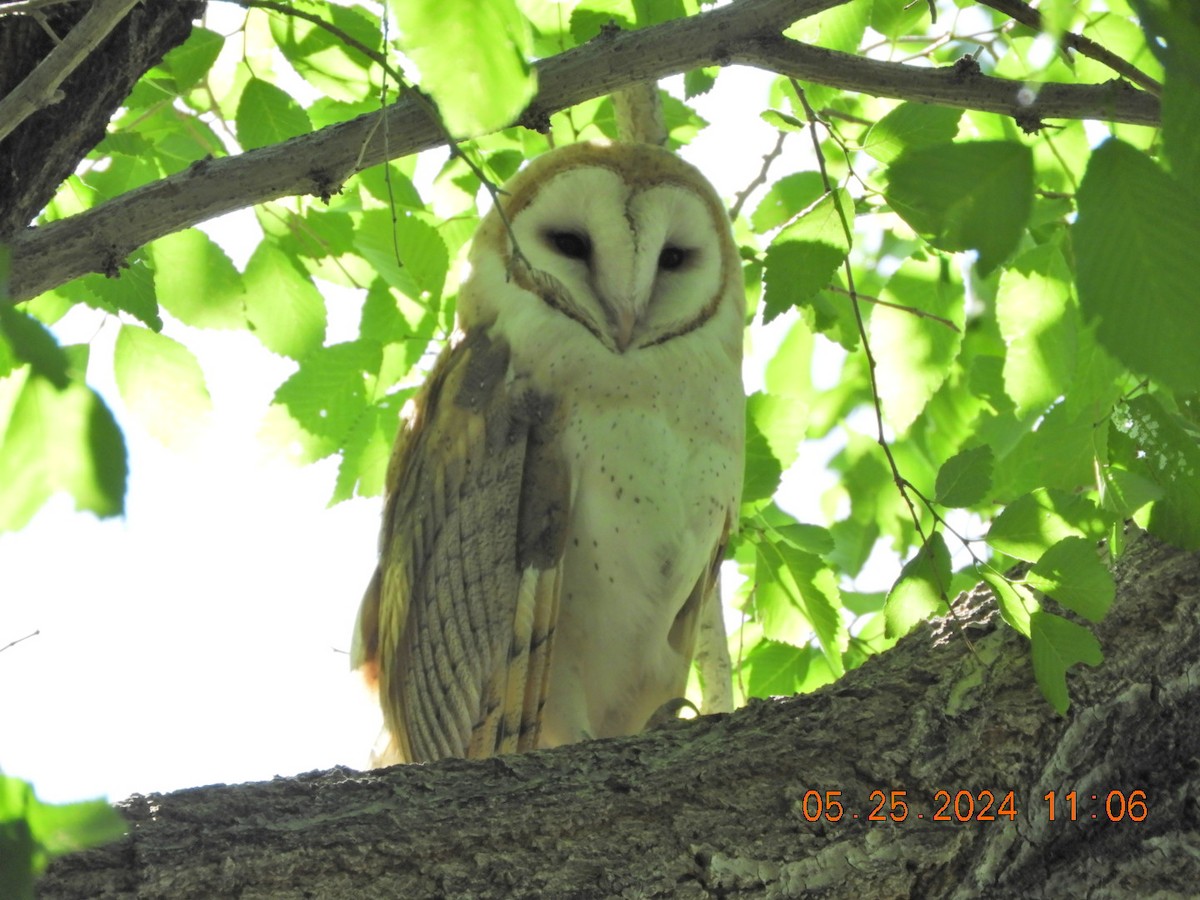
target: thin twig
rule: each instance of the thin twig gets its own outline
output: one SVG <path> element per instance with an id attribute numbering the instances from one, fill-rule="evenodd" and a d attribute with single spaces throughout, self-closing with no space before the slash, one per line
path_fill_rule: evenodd
<path id="1" fill-rule="evenodd" d="M 859 293 L 853 294 L 848 290 L 832 283 L 827 289 L 834 292 L 876 305 L 887 307 L 905 312 L 919 318 L 929 319 L 945 326 L 957 333 L 962 332 L 958 325 L 949 319 L 912 306 L 884 300 L 880 298 Z"/>
<path id="2" fill-rule="evenodd" d="M 1088 38 L 1073 32 L 1064 32 L 1060 39 L 1061 45 L 1072 49 L 1105 65 L 1155 96 L 1161 97 L 1162 85 L 1130 63 Z M 1045 22 L 1040 12 L 1021 0 L 978 0 L 981 4 L 1005 14 L 1024 25 L 1041 32 L 1045 30 Z"/>
<path id="3" fill-rule="evenodd" d="M 731 219 L 736 219 L 749 196 L 753 191 L 766 182 L 769 169 L 773 162 L 781 155 L 787 132 L 779 131 L 775 146 L 769 153 L 762 157 L 763 164 L 759 172 L 743 191 L 736 195 L 735 202 L 729 213 Z"/>
<path id="4" fill-rule="evenodd" d="M 0 648 L 0 652 L 3 652 L 17 645 L 22 642 L 27 640 L 40 634 L 40 630 L 35 630 L 34 632 L 12 641 Z"/>

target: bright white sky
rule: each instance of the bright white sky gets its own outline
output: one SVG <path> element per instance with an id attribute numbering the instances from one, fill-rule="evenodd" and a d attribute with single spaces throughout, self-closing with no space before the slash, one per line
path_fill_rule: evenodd
<path id="1" fill-rule="evenodd" d="M 164 449 L 125 411 L 110 372 L 116 324 L 85 315 L 57 330 L 64 343 L 88 339 L 93 347 L 89 380 L 113 407 L 129 444 L 131 478 L 125 519 L 105 521 L 73 512 L 67 498 L 57 498 L 21 533 L 0 535 L 0 647 L 35 631 L 40 633 L 0 653 L 0 690 L 4 699 L 0 770 L 33 782 L 41 798 L 54 803 L 97 796 L 113 798 L 211 783 L 259 780 L 342 764 L 361 768 L 378 729 L 378 714 L 348 666 L 349 637 L 360 596 L 374 565 L 380 500 L 357 500 L 328 508 L 337 461 L 299 469 L 271 454 L 255 436 L 274 390 L 294 365 L 270 354 L 248 333 L 198 332 L 170 322 L 166 331 L 197 352 L 213 398 L 216 415 L 196 446 L 185 452 Z M 696 103 L 709 122 L 718 122 L 682 154 L 701 167 L 727 199 L 751 181 L 776 136 L 757 116 L 767 104 L 768 75 L 732 69 L 722 75 L 713 96 Z M 204 226 L 242 266 L 256 239 L 247 235 L 248 212 Z M 771 174 L 810 168 L 808 135 L 799 134 Z M 821 462 L 806 452 L 800 462 L 810 499 L 829 485 Z M 330 342 L 351 338 L 358 310 L 331 310 Z"/>

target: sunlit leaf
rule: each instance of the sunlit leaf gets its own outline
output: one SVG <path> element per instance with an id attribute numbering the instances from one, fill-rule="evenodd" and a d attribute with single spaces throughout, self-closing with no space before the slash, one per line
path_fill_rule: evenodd
<path id="1" fill-rule="evenodd" d="M 420 86 L 434 98 L 450 132 L 457 137 L 467 137 L 498 129 L 513 122 L 530 101 L 536 89 L 536 76 L 528 61 L 531 50 L 530 26 L 513 0 L 390 0 L 388 6 L 401 33 L 401 43 L 406 55 L 415 62 L 421 74 Z"/>
<path id="2" fill-rule="evenodd" d="M 1100 560 L 1094 543 L 1079 537 L 1068 537 L 1061 540 L 1044 553 L 1026 576 L 1026 582 L 1066 607 L 1096 623 L 1104 618 L 1115 597 L 1115 587 L 1112 575 Z"/>
<path id="3" fill-rule="evenodd" d="M 23 528 L 48 498 L 61 490 L 71 495 L 77 508 L 104 517 L 122 514 L 128 472 L 124 439 L 108 407 L 92 389 L 73 381 L 60 390 L 42 376 L 17 373 L 0 382 L 0 409 L 12 409 L 0 435 L 0 483 L 6 487 L 0 494 L 0 531 Z"/>
<path id="4" fill-rule="evenodd" d="M 115 378 L 125 404 L 149 433 L 166 446 L 186 447 L 192 444 L 207 426 L 213 405 L 199 364 L 190 349 L 168 337 L 141 327 L 124 325 L 118 333 L 113 360 Z"/>
<path id="5" fill-rule="evenodd" d="M 769 638 L 800 646 L 815 634 L 825 659 L 835 673 L 839 675 L 843 672 L 842 654 L 846 647 L 849 635 L 838 611 L 838 592 L 834 573 L 819 556 L 798 550 L 784 542 L 777 543 L 765 540 L 758 542 L 758 576 L 755 605 L 762 621 L 765 635 Z"/>
<path id="6" fill-rule="evenodd" d="M 990 488 L 993 462 L 993 452 L 987 445 L 961 451 L 945 463 L 938 472 L 936 484 L 936 501 L 950 507 L 969 507 L 982 501 Z"/>
<path id="7" fill-rule="evenodd" d="M 162 237 L 150 245 L 148 254 L 154 266 L 154 288 L 163 307 L 182 322 L 198 327 L 219 328 L 246 328 L 242 278 L 226 254 L 204 233 L 193 228 Z"/>
<path id="8" fill-rule="evenodd" d="M 987 536 L 988 543 L 999 551 L 1015 558 L 1033 562 L 1039 559 L 1045 551 L 1066 537 L 1081 537 L 1096 541 L 1106 534 L 1111 519 L 1097 508 L 1094 503 L 1085 497 L 1068 494 L 1062 491 L 1039 489 L 1017 499 L 1008 505 L 993 522 Z"/>
<path id="9" fill-rule="evenodd" d="M 243 90 L 238 107 L 236 120 L 238 139 L 244 149 L 254 149 L 283 141 L 310 132 L 312 127 L 305 111 L 291 95 L 270 82 L 253 77 Z"/>
<path id="10" fill-rule="evenodd" d="M 887 171 L 885 196 L 893 209 L 919 233 L 939 248 L 952 251 L 977 250 L 980 271 L 989 272 L 1013 252 L 1029 219 L 1034 187 L 1032 154 L 1027 147 L 1012 141 L 978 141 L 934 145 L 909 149 L 891 163 Z"/>
<path id="11" fill-rule="evenodd" d="M 325 301 L 306 272 L 276 246 L 264 239 L 255 250 L 247 264 L 244 275 L 246 316 L 251 329 L 264 346 L 276 353 L 299 360 L 321 346 L 325 340 L 326 318 Z"/>
<path id="12" fill-rule="evenodd" d="M 1104 660 L 1097 638 L 1087 628 L 1056 615 L 1040 610 L 1030 616 L 1032 657 L 1035 677 L 1044 696 L 1060 714 L 1065 714 L 1070 704 L 1066 675 L 1068 669 L 1079 662 L 1095 667 Z"/>
<path id="13" fill-rule="evenodd" d="M 863 150 L 882 163 L 891 163 L 906 150 L 950 142 L 957 133 L 962 111 L 948 107 L 914 103 L 902 103 L 873 125 L 864 139 Z"/>
<path id="14" fill-rule="evenodd" d="M 764 321 L 768 322 L 791 307 L 801 304 L 830 282 L 835 272 L 850 250 L 844 222 L 853 222 L 853 205 L 848 193 L 840 189 L 822 197 L 775 237 L 767 251 L 765 272 L 766 298 Z"/>
<path id="15" fill-rule="evenodd" d="M 886 633 L 889 637 L 902 637 L 919 623 L 934 615 L 943 614 L 948 611 L 947 594 L 951 580 L 949 551 L 940 532 L 934 532 L 913 558 L 906 563 L 899 578 L 888 595 L 884 612 L 887 624 Z"/>
<path id="16" fill-rule="evenodd" d="M 1186 190 L 1144 154 L 1119 140 L 1109 140 L 1095 150 L 1078 193 L 1079 216 L 1073 230 L 1080 305 L 1086 315 L 1098 323 L 1097 337 L 1110 353 L 1131 367 L 1148 374 L 1177 389 L 1193 391 L 1200 389 L 1200 318 L 1195 311 L 1195 291 L 1200 279 L 1200 204 L 1195 193 Z"/>
<path id="17" fill-rule="evenodd" d="M 979 577 L 991 587 L 1002 616 L 1007 623 L 1016 630 L 1027 637 L 1031 634 L 1031 615 L 1041 607 L 1023 584 L 1011 582 L 997 572 L 981 571 Z"/>

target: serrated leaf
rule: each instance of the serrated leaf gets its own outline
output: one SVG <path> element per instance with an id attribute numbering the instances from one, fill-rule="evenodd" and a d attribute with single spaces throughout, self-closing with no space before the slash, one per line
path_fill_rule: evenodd
<path id="1" fill-rule="evenodd" d="M 684 73 L 684 85 L 685 99 L 689 100 L 708 93 L 712 88 L 720 71 L 720 67 L 703 67 L 689 70 Z"/>
<path id="2" fill-rule="evenodd" d="M 1044 553 L 1026 576 L 1026 582 L 1034 588 L 1043 592 L 1064 606 L 1094 622 L 1098 622 L 1104 618 L 1115 597 L 1115 587 L 1112 575 L 1098 557 L 1094 543 L 1080 537 L 1068 537 L 1061 540 Z"/>
<path id="3" fill-rule="evenodd" d="M 4 338 L 16 358 L 29 364 L 34 372 L 60 389 L 69 383 L 67 357 L 52 334 L 39 321 L 6 303 L 0 302 L 0 337 Z"/>
<path id="4" fill-rule="evenodd" d="M 200 26 L 194 26 L 184 43 L 168 52 L 160 64 L 161 68 L 171 75 L 176 91 L 181 94 L 186 93 L 208 72 L 219 55 L 224 43 L 224 36 Z"/>
<path id="5" fill-rule="evenodd" d="M 987 536 L 988 543 L 997 550 L 1015 558 L 1033 562 L 1039 559 L 1045 551 L 1064 538 L 1080 537 L 1095 541 L 1104 537 L 1112 519 L 1099 510 L 1093 502 L 1084 497 L 1072 495 L 1060 490 L 1037 489 L 1010 503 L 992 523 Z"/>
<path id="6" fill-rule="evenodd" d="M 95 300 L 88 300 L 89 305 L 97 306 L 111 312 L 123 311 L 129 313 L 155 331 L 160 331 L 163 327 L 155 285 L 155 273 L 144 254 L 139 253 L 129 259 L 128 265 L 120 269 L 116 278 L 98 274 L 87 275 L 79 282 Z"/>
<path id="7" fill-rule="evenodd" d="M 212 404 L 199 363 L 188 348 L 166 336 L 138 326 L 123 325 L 118 333 L 113 356 L 114 375 L 125 404 L 152 436 L 166 446 L 180 448 L 192 445 L 208 424 Z"/>
<path id="8" fill-rule="evenodd" d="M 982 571 L 979 576 L 992 590 L 1003 618 L 1011 627 L 1027 637 L 1031 634 L 1030 616 L 1041 607 L 1023 584 L 1010 582 L 1001 574 L 989 571 Z"/>
<path id="9" fill-rule="evenodd" d="M 354 341 L 320 348 L 301 361 L 300 369 L 280 386 L 274 397 L 274 404 L 284 408 L 295 422 L 316 440 L 316 445 L 326 455 L 333 452 L 344 444 L 359 418 L 368 408 L 367 383 L 380 368 L 382 353 L 380 345 L 370 341 Z"/>
<path id="10" fill-rule="evenodd" d="M 848 632 L 839 612 L 838 589 L 834 573 L 820 557 L 796 549 L 785 542 L 758 541 L 756 605 L 767 638 L 800 646 L 807 642 L 810 635 L 815 634 L 826 662 L 838 677 L 844 672 L 842 656 L 848 643 Z"/>
<path id="11" fill-rule="evenodd" d="M 820 198 L 825 192 L 823 180 L 818 172 L 799 172 L 784 176 L 772 185 L 751 215 L 752 228 L 758 233 L 763 233 L 784 224 Z"/>
<path id="12" fill-rule="evenodd" d="M 39 375 L 17 373 L 0 383 L 0 409 L 11 408 L 7 423 L 0 433 L 0 483 L 6 486 L 0 493 L 0 531 L 22 529 L 50 496 L 63 490 L 73 497 L 76 508 L 104 517 L 122 514 L 128 471 L 123 437 L 105 402 L 88 386 L 72 381 L 61 390 Z"/>
<path id="13" fill-rule="evenodd" d="M 1149 479 L 1118 465 L 1111 464 L 1101 468 L 1099 490 L 1101 508 L 1112 513 L 1117 517 L 1123 519 L 1131 516 L 1147 504 L 1161 499 L 1165 494 L 1161 486 Z"/>
<path id="14" fill-rule="evenodd" d="M 1072 276 L 1060 249 L 1054 243 L 1047 243 L 1024 253 L 1001 273 L 996 299 L 996 317 L 1008 348 L 1004 368 L 1005 388 L 1020 412 L 1044 410 L 1058 397 L 1064 394 L 1075 372 L 1077 343 L 1078 317 L 1071 292 Z"/>
<path id="15" fill-rule="evenodd" d="M 820 659 L 819 649 L 812 647 L 797 647 L 790 644 L 763 638 L 746 655 L 739 667 L 739 675 L 745 677 L 746 688 L 750 695 L 755 697 L 790 696 L 797 692 L 811 665 Z"/>
<path id="16" fill-rule="evenodd" d="M 400 411 L 404 403 L 416 390 L 411 388 L 389 397 L 384 401 L 368 408 L 355 424 L 345 442 L 331 504 L 357 496 L 368 497 L 383 494 L 391 451 L 400 423 Z"/>
<path id="17" fill-rule="evenodd" d="M 905 151 L 915 148 L 948 143 L 956 136 L 963 110 L 918 103 L 902 103 L 874 124 L 867 133 L 861 148 L 878 161 L 887 164 L 892 162 Z"/>
<path id="18" fill-rule="evenodd" d="M 1087 318 L 1098 323 L 1097 338 L 1110 353 L 1127 365 L 1181 391 L 1200 391 L 1200 316 L 1195 315 L 1195 290 L 1200 281 L 1200 255 L 1194 251 L 1200 243 L 1200 207 L 1194 194 L 1165 173 L 1145 154 L 1118 140 L 1108 140 L 1093 152 L 1077 195 L 1078 217 L 1072 232 L 1080 306 Z"/>
<path id="19" fill-rule="evenodd" d="M 406 55 L 414 61 L 421 72 L 421 88 L 432 95 L 451 134 L 457 137 L 468 137 L 496 130 L 513 122 L 526 107 L 536 91 L 536 75 L 528 61 L 532 46 L 529 24 L 513 0 L 390 0 L 389 7 L 401 33 L 400 43 Z"/>
<path id="20" fill-rule="evenodd" d="M 371 210 L 363 215 L 355 237 L 355 246 L 385 280 L 411 298 L 433 308 L 440 299 L 449 265 L 449 256 L 445 243 L 436 229 L 409 213 L 394 219 L 387 210 Z"/>
<path id="21" fill-rule="evenodd" d="M 1032 660 L 1035 678 L 1045 697 L 1060 714 L 1065 714 L 1071 704 L 1065 674 L 1071 666 L 1081 662 L 1094 667 L 1104 661 L 1097 638 L 1087 628 L 1056 615 L 1040 610 L 1030 616 Z"/>
<path id="22" fill-rule="evenodd" d="M 1155 501 L 1150 510 L 1147 526 L 1156 535 L 1184 549 L 1200 549 L 1200 444 L 1162 405 L 1154 396 L 1145 394 L 1133 399 L 1114 414 L 1115 424 L 1133 443 L 1141 455 L 1140 462 L 1163 489 L 1163 497 Z"/>
<path id="23" fill-rule="evenodd" d="M 887 187 L 883 193 L 893 209 L 920 234 L 936 247 L 951 251 L 977 250 L 979 271 L 989 273 L 1014 251 L 1030 217 L 1034 187 L 1032 154 L 1028 147 L 1013 141 L 976 141 L 911 148 L 903 153 L 887 168 Z"/>
<path id="24" fill-rule="evenodd" d="M 299 360 L 325 343 L 326 311 L 324 299 L 309 276 L 284 252 L 265 239 L 257 247 L 248 262 L 244 273 L 246 317 L 253 333 L 270 351 Z"/>
<path id="25" fill-rule="evenodd" d="M 845 190 L 839 189 L 823 196 L 776 236 L 767 251 L 764 279 L 766 287 L 764 321 L 768 322 L 791 307 L 802 304 L 828 284 L 848 253 L 850 244 L 846 231 L 846 223 L 853 223 L 853 201 Z"/>
<path id="26" fill-rule="evenodd" d="M 247 323 L 244 312 L 242 278 L 225 253 L 204 233 L 195 229 L 188 229 L 159 239 L 148 247 L 148 255 L 154 266 L 154 289 L 163 307 L 182 322 L 196 327 L 219 328 L 245 328 Z"/>
<path id="27" fill-rule="evenodd" d="M 965 300 L 961 285 L 950 277 L 938 259 L 908 259 L 891 277 L 881 294 L 886 301 L 948 319 L 956 325 L 957 331 L 932 318 L 924 318 L 904 309 L 881 306 L 871 311 L 870 328 L 871 344 L 877 363 L 877 382 L 886 420 L 899 432 L 906 431 L 944 382 L 962 343 L 965 318 Z"/>
<path id="28" fill-rule="evenodd" d="M 884 611 L 886 622 L 885 634 L 890 638 L 901 638 L 920 622 L 934 615 L 943 614 L 948 611 L 946 596 L 951 580 L 949 551 L 940 532 L 934 532 L 911 560 L 905 564 L 899 578 L 888 594 Z"/>
<path id="29" fill-rule="evenodd" d="M 759 430 L 757 424 L 752 417 L 752 412 L 748 405 L 747 412 L 744 477 L 743 482 L 742 503 L 747 504 L 773 496 L 778 486 L 783 469 L 773 452 L 769 442 Z"/>
<path id="30" fill-rule="evenodd" d="M 935 490 L 937 502 L 952 508 L 968 507 L 983 501 L 991 487 L 994 456 L 991 448 L 985 445 L 961 451 L 945 463 L 938 472 Z"/>
<path id="31" fill-rule="evenodd" d="M 252 77 L 247 83 L 241 94 L 236 115 L 236 128 L 239 144 L 247 150 L 268 146 L 309 132 L 313 129 L 306 112 L 290 94 L 270 82 Z"/>

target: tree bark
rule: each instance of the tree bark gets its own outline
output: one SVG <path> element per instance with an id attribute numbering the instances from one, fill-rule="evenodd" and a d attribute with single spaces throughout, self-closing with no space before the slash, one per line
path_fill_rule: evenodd
<path id="1" fill-rule="evenodd" d="M 84 155 L 103 139 L 110 120 L 138 79 L 191 33 L 192 21 L 204 11 L 204 0 L 145 0 L 126 13 L 129 2 L 115 3 L 112 11 L 86 3 L 70 3 L 51 6 L 44 13 L 47 28 L 63 41 L 58 45 L 32 17 L 12 15 L 0 18 L 0 168 L 0 239 L 7 238 L 26 226 L 46 205 L 61 182 L 73 172 Z M 76 52 L 50 59 L 77 44 Z"/>
<path id="2" fill-rule="evenodd" d="M 1072 670 L 1072 708 L 1057 717 L 1033 683 L 1027 642 L 1001 623 L 990 594 L 981 589 L 957 599 L 954 616 L 924 624 L 896 646 L 814 695 L 753 702 L 735 713 L 676 723 L 646 734 L 476 762 L 454 760 L 365 772 L 342 769 L 232 787 L 214 786 L 131 799 L 120 805 L 131 832 L 117 844 L 58 860 L 40 884 L 40 897 L 306 897 L 791 897 L 810 892 L 825 897 L 1063 897 L 1193 896 L 1200 877 L 1197 747 L 1200 741 L 1200 559 L 1139 534 L 1117 566 L 1118 598 L 1097 632 L 1107 657 L 1101 667 Z M 908 814 L 890 803 L 901 790 Z M 1045 796 L 1057 793 L 1053 821 Z M 983 818 L 987 790 L 996 798 Z"/>

